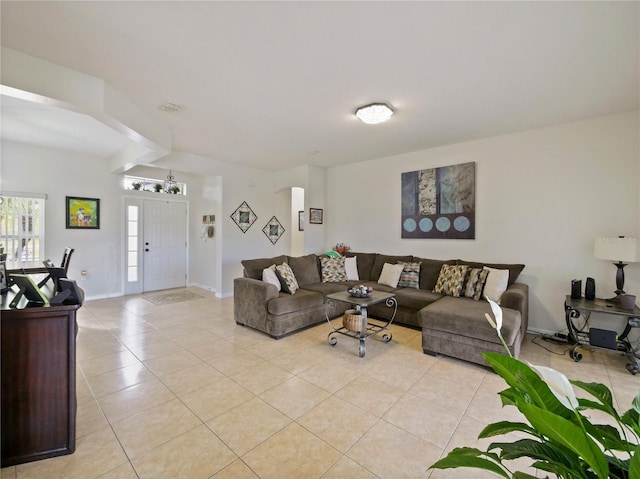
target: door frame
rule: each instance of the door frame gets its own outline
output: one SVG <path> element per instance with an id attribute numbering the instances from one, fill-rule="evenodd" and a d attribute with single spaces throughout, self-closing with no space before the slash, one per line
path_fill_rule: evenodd
<path id="1" fill-rule="evenodd" d="M 186 274 L 185 285 L 189 286 L 190 280 L 189 262 L 190 252 L 189 221 L 190 214 L 189 201 L 185 200 L 168 197 L 161 198 L 149 198 L 137 196 L 130 196 L 128 195 L 123 197 L 122 211 L 122 229 L 121 238 L 122 260 L 122 273 L 121 278 L 123 295 L 140 294 L 144 291 L 144 256 L 143 251 L 144 203 L 147 201 L 177 203 L 185 204 L 186 213 L 185 226 L 185 239 L 186 243 L 185 254 L 185 270 Z M 137 281 L 128 281 L 129 256 L 128 253 L 128 206 L 138 206 L 137 235 L 137 256 L 138 260 L 137 269 Z"/>

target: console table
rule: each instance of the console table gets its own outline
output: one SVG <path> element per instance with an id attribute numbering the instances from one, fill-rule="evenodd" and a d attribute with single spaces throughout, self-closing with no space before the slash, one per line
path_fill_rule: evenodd
<path id="1" fill-rule="evenodd" d="M 632 328 L 640 328 L 640 308 L 635 304 L 633 310 L 622 309 L 617 305 L 604 299 L 588 300 L 584 298 L 577 299 L 567 295 L 565 301 L 565 317 L 568 330 L 567 339 L 572 346 L 570 350 L 570 357 L 577 362 L 582 359 L 582 354 L 578 351 L 581 346 L 598 347 L 592 345 L 589 332 L 589 319 L 592 312 L 615 316 L 626 321 L 623 332 L 615 337 L 613 347 L 604 349 L 622 352 L 630 362 L 625 366 L 629 372 L 634 375 L 640 370 L 640 359 L 637 354 L 640 349 L 640 339 L 633 345 L 627 338 Z M 581 317 L 584 319 L 584 324 L 580 326 L 576 325 L 576 320 Z"/>
<path id="2" fill-rule="evenodd" d="M 13 296 L 12 291 L 2 296 L 0 319 L 1 351 L 1 442 L 0 467 L 5 467 L 75 452 L 76 390 L 76 312 L 81 305 L 68 305 L 33 307 L 26 307 L 24 298 L 18 305 L 19 310 L 7 307 Z"/>
<path id="3" fill-rule="evenodd" d="M 362 320 L 362 325 L 359 332 L 353 332 L 344 327 L 338 328 L 333 327 L 328 315 L 326 315 L 327 322 L 333 329 L 328 336 L 329 345 L 334 346 L 338 343 L 335 334 L 339 334 L 360 340 L 359 341 L 359 356 L 364 358 L 366 351 L 365 341 L 369 337 L 384 331 L 381 339 L 385 342 L 389 342 L 392 338 L 392 334 L 388 330 L 388 326 L 393 322 L 397 309 L 397 301 L 394 294 L 385 292 L 373 291 L 369 297 L 362 298 L 354 297 L 346 292 L 331 293 L 326 296 L 326 303 L 331 304 L 335 301 L 339 301 L 351 304 L 357 310 L 361 312 Z M 385 325 L 381 325 L 367 323 L 367 308 L 372 305 L 376 304 L 384 302 L 389 307 L 395 307 L 390 319 Z"/>

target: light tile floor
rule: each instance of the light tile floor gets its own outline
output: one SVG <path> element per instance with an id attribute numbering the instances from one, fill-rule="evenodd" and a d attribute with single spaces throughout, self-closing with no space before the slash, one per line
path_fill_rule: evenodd
<path id="1" fill-rule="evenodd" d="M 500 378 L 487 369 L 458 360 L 423 355 L 419 331 L 392 325 L 393 340 L 388 344 L 370 337 L 365 358 L 359 358 L 357 341 L 340 336 L 334 348 L 327 343 L 329 326 L 325 323 L 277 341 L 248 328 L 237 326 L 233 319 L 233 299 L 216 299 L 212 293 L 196 288 L 188 288 L 202 298 L 166 305 L 156 305 L 139 295 L 87 302 L 79 311 L 77 346 L 77 448 L 74 454 L 2 469 L 1 479 L 18 478 L 112 479 L 137 478 L 306 478 L 478 478 L 493 477 L 471 469 L 431 471 L 428 466 L 456 446 L 486 446 L 487 442 L 477 440 L 478 432 L 491 421 L 519 418 L 514 408 L 502 408 L 497 393 L 506 386 Z M 605 383 L 614 393 L 619 410 L 627 410 L 640 382 L 626 371 L 624 358 L 614 353 L 585 352 L 583 361 L 575 363 L 564 353 L 567 347 L 544 343 L 552 353 L 533 343 L 528 335 L 521 356 L 534 363 L 554 367 L 572 378 Z M 528 464 L 524 461 L 517 466 L 526 469 Z"/>

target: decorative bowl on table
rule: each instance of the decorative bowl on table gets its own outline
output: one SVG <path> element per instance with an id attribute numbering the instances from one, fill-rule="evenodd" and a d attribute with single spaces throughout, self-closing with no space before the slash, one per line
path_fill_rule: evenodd
<path id="1" fill-rule="evenodd" d="M 373 290 L 371 287 L 360 285 L 359 286 L 355 286 L 348 289 L 347 291 L 352 297 L 361 298 L 365 298 L 370 297 L 371 294 Z"/>

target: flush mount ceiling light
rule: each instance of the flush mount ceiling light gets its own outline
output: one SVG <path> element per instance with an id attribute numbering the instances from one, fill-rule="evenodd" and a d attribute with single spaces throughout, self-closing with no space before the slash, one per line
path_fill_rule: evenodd
<path id="1" fill-rule="evenodd" d="M 357 108 L 354 115 L 363 122 L 367 124 L 376 124 L 384 122 L 390 119 L 394 112 L 390 106 L 384 103 L 373 103 Z"/>

